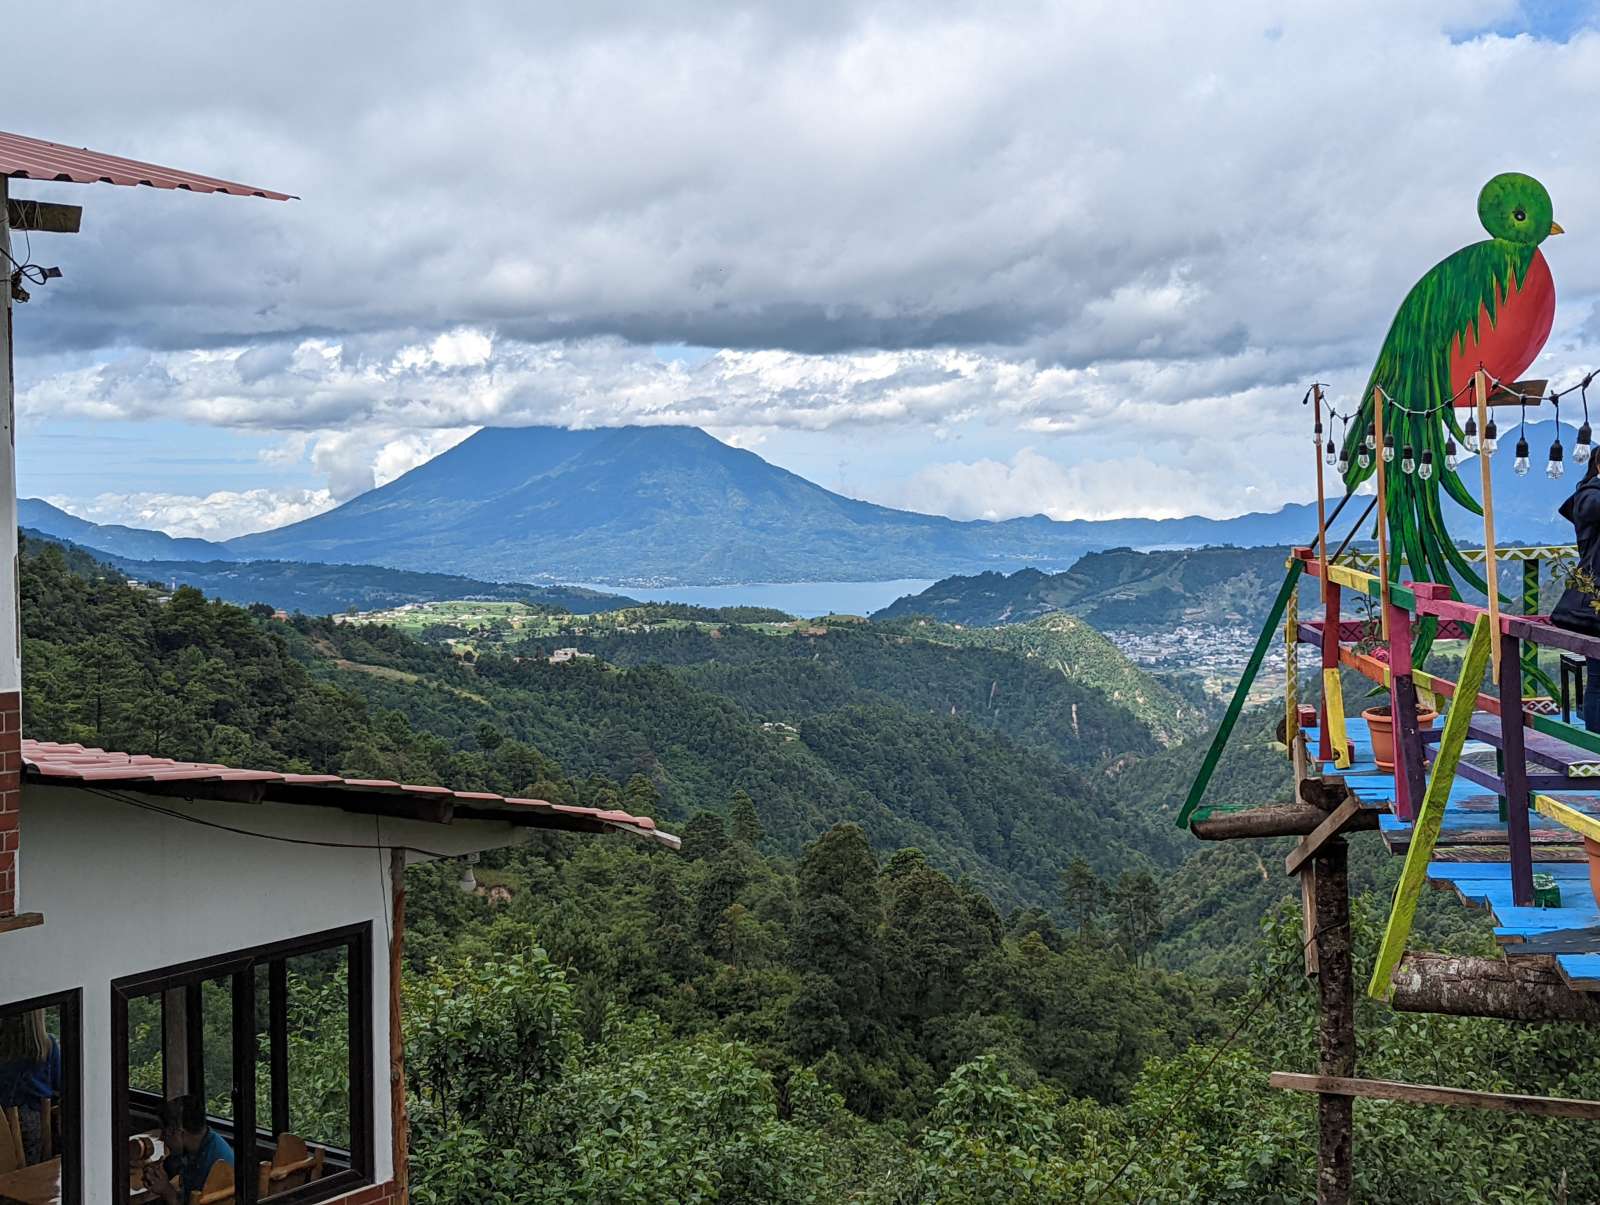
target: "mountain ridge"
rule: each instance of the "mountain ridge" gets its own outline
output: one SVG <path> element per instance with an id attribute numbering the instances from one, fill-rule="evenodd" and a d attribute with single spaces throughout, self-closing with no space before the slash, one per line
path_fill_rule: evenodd
<path id="1" fill-rule="evenodd" d="M 690 426 L 630 426 L 579 430 L 546 427 L 486 428 L 400 477 L 314 517 L 219 544 L 115 525 L 95 525 L 33 498 L 22 503 L 23 524 L 111 554 L 151 560 L 290 561 L 370 565 L 499 581 L 584 582 L 642 586 L 940 578 L 1034 567 L 1045 573 L 1066 570 L 1084 553 L 1116 547 L 1280 546 L 1302 543 L 1315 531 L 1315 506 L 1305 502 L 1224 519 L 1200 517 L 1054 520 L 1038 515 L 1000 520 L 955 520 L 848 498 Z M 1497 523 L 1507 539 L 1561 541 L 1571 535 L 1554 511 L 1571 486 L 1511 475 L 1509 455 L 1496 460 Z M 1475 515 L 1452 507 L 1449 527 L 1468 542 L 1479 528 Z M 1530 426 L 1530 442 L 1548 447 L 1551 423 Z"/>

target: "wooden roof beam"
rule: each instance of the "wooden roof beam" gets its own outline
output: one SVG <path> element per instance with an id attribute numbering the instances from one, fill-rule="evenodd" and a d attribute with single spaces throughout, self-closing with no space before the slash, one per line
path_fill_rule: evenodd
<path id="1" fill-rule="evenodd" d="M 8 223 L 12 230 L 48 233 L 79 233 L 83 207 L 21 198 L 12 198 L 7 201 Z"/>

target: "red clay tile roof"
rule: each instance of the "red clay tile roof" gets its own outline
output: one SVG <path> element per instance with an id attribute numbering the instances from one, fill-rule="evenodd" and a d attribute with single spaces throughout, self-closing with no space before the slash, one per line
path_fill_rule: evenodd
<path id="1" fill-rule="evenodd" d="M 0 175 L 24 179 L 155 187 L 208 193 L 215 192 L 280 200 L 298 199 L 292 195 L 125 158 L 0 131 Z"/>
<path id="2" fill-rule="evenodd" d="M 562 805 L 540 800 L 375 779 L 347 779 L 336 775 L 284 773 L 113 752 L 81 745 L 22 740 L 25 781 L 59 785 L 81 785 L 180 795 L 186 798 L 280 802 L 368 811 L 446 823 L 456 820 L 488 820 L 579 831 L 616 829 L 651 838 L 675 849 L 682 843 L 678 837 L 657 829 L 653 820 L 619 811 Z"/>

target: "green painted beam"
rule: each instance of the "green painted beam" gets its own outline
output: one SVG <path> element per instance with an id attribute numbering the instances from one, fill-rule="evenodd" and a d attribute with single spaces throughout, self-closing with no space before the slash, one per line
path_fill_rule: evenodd
<path id="1" fill-rule="evenodd" d="M 1490 656 L 1491 642 L 1489 619 L 1485 613 L 1475 621 L 1465 654 L 1459 688 L 1452 701 L 1425 795 L 1413 821 L 1411 839 L 1368 991 L 1374 999 L 1388 1000 L 1393 989 L 1389 980 L 1405 951 L 1419 897 L 1441 824 Z"/>
<path id="2" fill-rule="evenodd" d="M 1244 703 L 1264 660 L 1267 651 L 1277 634 L 1289 601 L 1293 595 L 1305 566 L 1303 562 L 1296 560 L 1290 563 L 1284 582 L 1274 602 L 1220 725 L 1176 821 L 1178 827 L 1187 828 L 1212 777 L 1225 747 L 1243 709 Z"/>

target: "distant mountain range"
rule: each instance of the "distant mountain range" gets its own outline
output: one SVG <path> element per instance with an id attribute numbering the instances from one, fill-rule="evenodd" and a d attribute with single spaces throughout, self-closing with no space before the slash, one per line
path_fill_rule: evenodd
<path id="1" fill-rule="evenodd" d="M 845 498 L 692 427 L 629 427 L 578 431 L 535 427 L 484 429 L 429 462 L 322 515 L 220 543 L 85 521 L 34 498 L 21 502 L 21 524 L 99 551 L 146 561 L 284 561 L 371 565 L 502 582 L 589 581 L 641 586 L 800 581 L 851 581 L 1067 568 L 1086 552 L 1118 547 L 1283 546 L 1308 540 L 1315 532 L 1315 506 L 1303 503 L 1227 519 L 1189 518 L 1053 521 L 1041 515 L 1000 521 L 958 521 Z M 1541 468 L 1553 424 L 1528 427 L 1540 464 L 1527 478 L 1511 475 L 1511 429 L 1496 463 L 1496 506 L 1500 539 L 1544 542 L 1569 540 L 1571 529 L 1554 514 L 1571 484 L 1547 482 Z M 1481 530 L 1476 517 L 1447 505 L 1453 531 L 1468 542 Z M 1129 482 L 1130 492 L 1155 489 L 1154 483 Z"/>
<path id="2" fill-rule="evenodd" d="M 338 614 L 353 608 L 360 611 L 388 610 L 409 603 L 475 599 L 515 601 L 580 615 L 638 605 L 638 600 L 621 595 L 576 587 L 483 581 L 459 576 L 398 570 L 379 566 L 276 561 L 223 561 L 148 560 L 123 556 L 23 526 L 23 538 L 79 551 L 138 582 L 194 586 L 212 597 L 238 604 L 265 603 L 281 610 L 315 615 Z"/>
<path id="3" fill-rule="evenodd" d="M 1075 615 L 1099 630 L 1169 627 L 1178 623 L 1259 623 L 1283 579 L 1287 548 L 1210 547 L 1145 553 L 1125 548 L 1087 554 L 1070 569 L 1054 575 L 1027 568 L 1010 575 L 991 572 L 974 576 L 955 576 L 941 580 L 919 594 L 905 596 L 873 615 L 874 620 L 918 616 L 975 627 L 1028 623 L 1056 613 Z"/>

